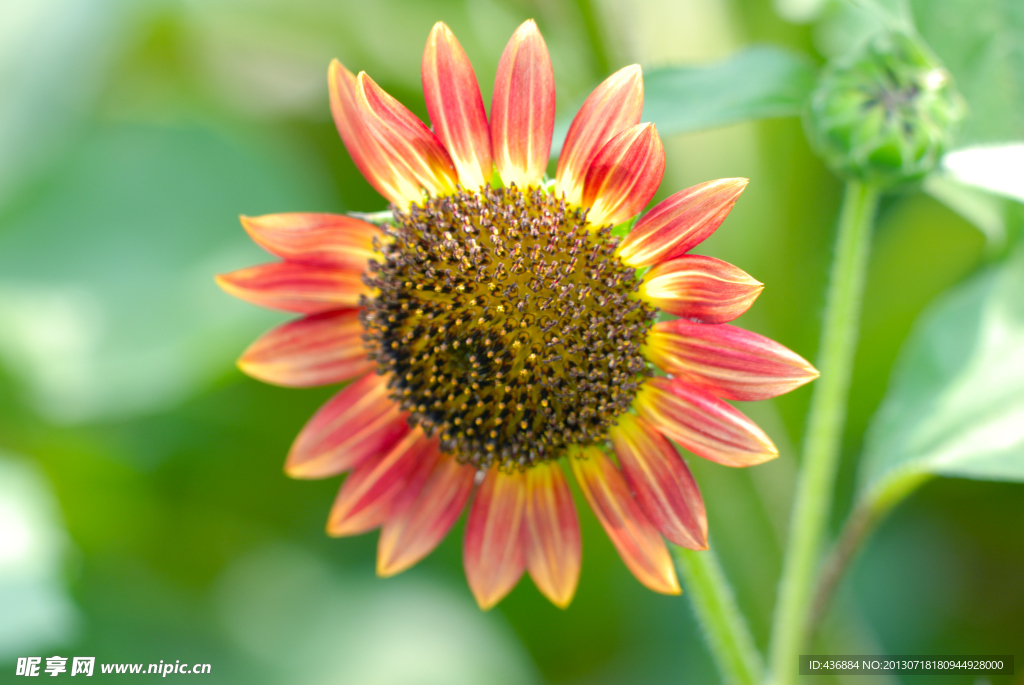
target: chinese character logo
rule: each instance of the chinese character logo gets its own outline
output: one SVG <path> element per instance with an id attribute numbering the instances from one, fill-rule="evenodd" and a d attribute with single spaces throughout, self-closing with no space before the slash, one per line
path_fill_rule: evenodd
<path id="1" fill-rule="evenodd" d="M 92 676 L 95 662 L 95 657 L 73 657 L 71 674 L 72 676 L 79 675 Z"/>

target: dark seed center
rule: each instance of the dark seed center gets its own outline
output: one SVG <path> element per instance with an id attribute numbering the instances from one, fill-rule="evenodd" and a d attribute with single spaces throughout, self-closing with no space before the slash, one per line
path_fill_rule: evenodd
<path id="1" fill-rule="evenodd" d="M 538 189 L 522 192 L 514 187 L 430 199 L 405 215 L 396 213 L 395 224 L 387 229 L 394 242 L 382 247 L 383 263 L 372 262 L 368 283 L 380 293 L 364 303 L 363 318 L 368 352 L 382 373 L 391 373 L 391 396 L 410 413 L 410 422 L 440 436 L 442 450 L 476 466 L 522 466 L 562 456 L 569 445 L 598 442 L 617 416 L 627 411 L 648 370 L 640 348 L 656 311 L 633 295 L 639 287 L 634 271 L 613 256 L 616 245 L 608 227 L 595 231 L 587 224 L 585 213 Z"/>

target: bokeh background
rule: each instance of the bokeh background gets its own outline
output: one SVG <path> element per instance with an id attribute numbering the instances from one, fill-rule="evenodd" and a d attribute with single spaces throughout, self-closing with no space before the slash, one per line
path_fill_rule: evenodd
<path id="1" fill-rule="evenodd" d="M 631 577 L 587 507 L 580 507 L 585 562 L 577 596 L 568 611 L 552 607 L 526 578 L 495 610 L 481 613 L 466 586 L 461 564 L 461 522 L 430 558 L 393 580 L 374 578 L 375 535 L 330 540 L 322 530 L 340 479 L 297 483 L 282 474 L 283 457 L 300 426 L 335 389 L 287 390 L 259 384 L 236 371 L 233 360 L 259 333 L 286 318 L 237 301 L 216 289 L 212 275 L 265 260 L 241 230 L 236 216 L 289 211 L 376 211 L 386 206 L 353 166 L 329 118 L 325 69 L 332 56 L 372 77 L 425 119 L 418 64 L 429 28 L 439 19 L 451 25 L 473 63 L 487 103 L 501 49 L 519 22 L 535 17 L 551 50 L 562 119 L 611 71 L 636 61 L 646 68 L 710 63 L 765 42 L 804 54 L 812 65 L 849 48 L 871 17 L 846 2 L 797 0 L 0 0 L 0 682 L 12 681 L 16 656 L 89 655 L 101 662 L 201 661 L 214 667 L 203 682 L 374 685 L 714 683 L 718 678 L 686 598 L 653 595 Z M 1018 654 L 1018 674 L 1024 668 L 1024 484 L 946 478 L 931 481 L 889 516 L 853 566 L 826 627 L 826 643 L 845 653 Z M 712 177 L 745 176 L 752 181 L 727 222 L 699 251 L 733 262 L 767 285 L 761 298 L 739 322 L 814 360 L 841 185 L 809 151 L 798 117 L 789 116 L 667 137 L 668 168 L 658 198 Z M 918 188 L 884 200 L 872 257 L 834 525 L 851 508 L 863 436 L 887 389 L 898 353 L 918 317 L 938 296 L 1005 254 L 1011 239 L 987 234 Z M 712 539 L 760 648 L 767 640 L 809 387 L 776 400 L 743 407 L 781 446 L 778 461 L 745 471 L 689 459 L 707 502 Z M 922 32 L 959 80 L 974 109 L 1024 112 L 1022 80 L 993 81 L 960 67 L 993 58 L 1011 74 L 1024 74 L 1024 12 L 1016 0 L 942 0 L 914 2 Z M 1022 137 L 1011 116 L 966 123 L 967 142 Z M 990 682 L 949 675 L 933 682 Z"/>

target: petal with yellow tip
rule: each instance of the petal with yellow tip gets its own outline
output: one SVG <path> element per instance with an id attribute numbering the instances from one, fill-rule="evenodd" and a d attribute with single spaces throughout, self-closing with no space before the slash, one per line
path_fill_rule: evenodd
<path id="1" fill-rule="evenodd" d="M 676 193 L 658 204 L 637 222 L 618 248 L 618 255 L 625 264 L 635 267 L 649 266 L 681 256 L 712 234 L 721 224 L 748 183 L 746 178 L 727 178 L 703 183 Z"/>
<path id="2" fill-rule="evenodd" d="M 582 206 L 590 208 L 587 218 L 593 226 L 614 225 L 620 223 L 640 212 L 654 196 L 661 182 L 665 166 L 664 148 L 654 125 L 649 123 L 634 126 L 621 132 L 607 142 L 594 156 L 586 172 L 581 198 Z"/>
<path id="3" fill-rule="evenodd" d="M 285 464 L 285 472 L 293 478 L 314 479 L 337 475 L 360 464 L 368 459 L 385 453 L 410 431 L 405 418 L 398 405 L 389 398 L 385 377 L 370 373 L 344 388 L 319 409 L 299 433 L 291 448 Z"/>
<path id="4" fill-rule="evenodd" d="M 742 270 L 724 261 L 702 255 L 685 255 L 677 259 L 659 264 L 648 271 L 640 288 L 640 296 L 654 306 L 669 313 L 695 322 L 713 324 L 728 322 L 738 317 L 750 307 L 764 286 Z"/>
<path id="5" fill-rule="evenodd" d="M 377 574 L 383 577 L 392 576 L 412 566 L 430 553 L 446 535 L 461 513 L 472 492 L 475 470 L 472 466 L 460 464 L 452 456 L 441 454 L 419 489 L 411 487 L 399 494 L 392 507 L 392 513 L 383 525 L 378 543 Z"/>
<path id="6" fill-rule="evenodd" d="M 263 335 L 247 349 L 238 361 L 239 366 L 248 376 L 273 384 L 291 387 L 306 387 L 336 383 L 362 375 L 375 369 L 374 363 L 368 359 L 362 342 L 363 329 L 357 310 L 348 309 L 313 315 L 284 324 Z"/>
<path id="7" fill-rule="evenodd" d="M 766 337 L 728 324 L 701 324 L 682 319 L 656 323 L 648 334 L 643 350 L 645 357 L 665 372 L 724 399 L 748 401 L 763 400 L 786 393 L 818 377 L 818 371 L 807 361 L 784 346 Z"/>
<path id="8" fill-rule="evenodd" d="M 525 568 L 526 559 L 521 533 L 526 496 L 525 474 L 519 471 L 506 473 L 493 466 L 488 471 L 475 496 L 467 521 L 464 542 L 464 566 L 470 588 L 481 609 L 487 610 L 497 604 L 517 583 Z"/>
<path id="9" fill-rule="evenodd" d="M 665 594 L 680 594 L 681 590 L 672 560 L 664 541 L 631 494 L 623 476 L 599 448 L 589 447 L 580 450 L 569 457 L 572 470 L 586 499 L 628 568 L 641 583 L 650 589 Z"/>
<path id="10" fill-rule="evenodd" d="M 425 462 L 435 462 L 438 454 L 436 440 L 430 440 L 418 427 L 411 430 L 383 456 L 369 459 L 354 468 L 341 487 L 328 519 L 327 532 L 333 536 L 346 536 L 364 533 L 382 524 L 388 517 L 394 500 L 408 484 L 409 477 Z"/>
<path id="11" fill-rule="evenodd" d="M 357 78 L 336 59 L 330 63 L 328 78 L 331 110 L 338 131 L 353 161 L 370 184 L 391 203 L 402 208 L 421 198 L 422 192 L 415 178 L 404 170 L 389 163 L 389 155 L 380 142 L 376 140 L 364 122 L 357 106 L 356 94 Z"/>
<path id="12" fill-rule="evenodd" d="M 642 71 L 640 65 L 631 65 L 621 69 L 609 77 L 594 90 L 580 108 L 569 128 L 558 162 L 555 189 L 556 195 L 565 194 L 567 202 L 579 206 L 581 202 L 584 177 L 595 155 L 611 138 L 639 123 L 643 106 L 643 90 Z"/>
<path id="13" fill-rule="evenodd" d="M 458 180 L 458 175 L 450 156 L 436 136 L 409 110 L 381 88 L 363 71 L 357 76 L 356 103 L 360 114 L 369 131 L 380 144 L 387 163 L 396 169 L 398 173 L 414 180 L 417 185 L 432 196 L 438 196 L 454 193 Z M 422 201 L 421 195 L 415 198 L 406 198 L 413 202 Z"/>
<path id="14" fill-rule="evenodd" d="M 669 541 L 687 548 L 701 550 L 707 548 L 707 520 L 704 504 L 696 482 L 675 448 L 660 433 L 644 420 L 629 413 L 618 418 L 618 423 L 610 429 L 609 433 L 624 476 L 637 501 L 650 521 Z"/>
<path id="15" fill-rule="evenodd" d="M 490 182 L 492 171 L 491 143 L 489 127 L 478 83 L 471 64 L 461 46 L 447 25 L 439 21 L 433 28 L 428 38 L 423 57 L 421 70 L 426 106 L 434 131 L 449 153 L 458 173 L 459 181 L 465 189 L 473 191 Z"/>
<path id="16" fill-rule="evenodd" d="M 491 106 L 491 130 L 492 154 L 495 167 L 505 185 L 515 184 L 521 189 L 540 184 L 547 167 L 555 118 L 555 83 L 550 58 L 546 45 L 534 21 L 528 20 L 519 26 L 509 41 L 499 61 Z"/>
<path id="17" fill-rule="evenodd" d="M 730 405 L 707 392 L 677 379 L 655 377 L 647 380 L 634 400 L 633 405 L 641 417 L 664 435 L 698 456 L 729 466 L 744 467 L 759 464 L 777 457 L 778 452 L 771 440 L 754 422 Z"/>
<path id="18" fill-rule="evenodd" d="M 264 307 L 307 314 L 313 314 L 343 308 L 358 307 L 360 295 L 369 294 L 370 289 L 363 283 L 361 271 L 304 265 L 293 262 L 277 262 L 242 269 L 226 274 L 217 275 L 216 281 L 221 288 L 233 296 Z"/>
<path id="19" fill-rule="evenodd" d="M 359 271 L 365 270 L 370 259 L 374 258 L 373 243 L 374 238 L 383 239 L 383 234 L 378 227 L 361 220 L 341 215 L 316 213 L 284 213 L 250 217 L 240 217 L 243 227 L 254 241 L 269 252 L 288 261 L 314 266 L 342 268 Z"/>
<path id="20" fill-rule="evenodd" d="M 558 607 L 565 608 L 571 602 L 577 586 L 581 565 L 581 543 L 578 519 L 573 499 L 561 467 L 555 462 L 545 462 L 529 467 L 526 472 L 525 538 L 527 568 L 539 590 Z"/>

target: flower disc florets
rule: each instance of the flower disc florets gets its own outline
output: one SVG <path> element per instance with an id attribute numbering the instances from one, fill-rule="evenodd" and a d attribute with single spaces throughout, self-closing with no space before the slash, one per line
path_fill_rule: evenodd
<path id="1" fill-rule="evenodd" d="M 594 231 L 583 212 L 539 189 L 522 192 L 514 186 L 433 198 L 397 217 L 388 231 L 394 242 L 381 248 L 384 262 L 372 264 L 368 283 L 380 293 L 365 303 L 366 347 L 381 371 L 391 373 L 391 395 L 428 434 L 440 433 L 441 449 L 477 466 L 522 466 L 562 456 L 568 446 L 601 440 L 616 417 L 627 411 L 648 370 L 640 349 L 656 311 L 634 296 L 639 284 L 634 270 L 618 261 L 609 226 Z"/>

